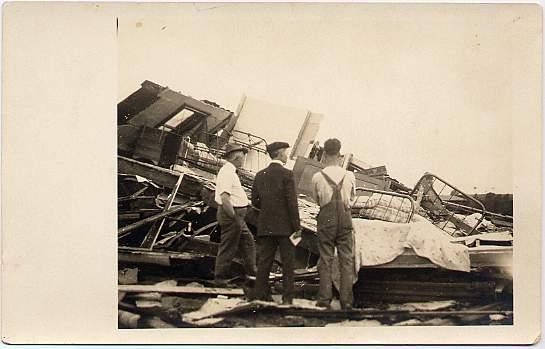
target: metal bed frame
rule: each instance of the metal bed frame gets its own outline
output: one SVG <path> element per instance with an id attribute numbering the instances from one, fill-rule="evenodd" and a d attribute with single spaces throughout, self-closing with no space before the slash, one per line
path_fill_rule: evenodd
<path id="1" fill-rule="evenodd" d="M 415 202 L 411 196 L 394 192 L 384 191 L 376 189 L 367 188 L 361 187 L 356 187 L 356 194 L 359 192 L 366 192 L 371 194 L 367 200 L 363 205 L 365 205 L 370 198 L 375 194 L 379 194 L 378 199 L 379 203 L 383 197 L 390 197 L 390 200 L 388 201 L 388 205 L 385 209 L 385 212 L 382 218 L 373 217 L 373 213 L 377 210 L 378 204 L 373 207 L 369 215 L 368 219 L 377 219 L 390 222 L 397 222 L 397 219 L 402 211 L 401 209 L 405 202 L 409 202 L 411 207 L 405 223 L 409 223 L 413 216 L 415 209 Z M 387 213 L 390 208 L 396 210 L 397 210 L 395 216 L 393 220 L 388 220 Z M 398 208 L 392 207 L 392 202 L 394 197 L 398 197 L 402 199 L 400 204 Z M 355 203 L 358 203 L 358 198 L 367 195 L 357 195 Z M 355 208 L 361 209 L 365 209 L 365 207 L 356 206 Z"/>
<path id="2" fill-rule="evenodd" d="M 451 235 L 458 231 L 467 236 L 473 234 L 485 217 L 485 207 L 480 201 L 466 194 L 454 186 L 443 179 L 431 173 L 425 173 L 420 179 L 415 186 L 411 194 L 413 198 L 418 196 L 422 190 L 422 202 L 425 198 L 431 204 L 432 208 L 436 207 L 442 212 L 438 215 L 429 209 L 419 206 L 428 214 L 429 220 L 441 229 Z M 473 226 L 466 223 L 465 219 L 461 220 L 453 220 L 455 212 L 447 209 L 453 197 L 462 197 L 477 207 L 472 207 L 475 213 L 480 213 L 481 217 Z M 444 201 L 440 196 L 446 188 L 450 188 L 450 197 Z M 457 228 L 451 233 L 445 230 L 449 222 L 453 223 Z M 438 192 L 433 188 L 436 181 L 442 189 Z M 464 224 L 468 227 L 464 230 L 458 226 L 455 221 L 460 225 Z M 443 220 L 446 215 L 447 217 L 441 227 L 440 224 Z"/>

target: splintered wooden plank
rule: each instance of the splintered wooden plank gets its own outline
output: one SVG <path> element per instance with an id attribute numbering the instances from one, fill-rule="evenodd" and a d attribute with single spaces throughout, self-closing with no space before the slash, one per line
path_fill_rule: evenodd
<path id="1" fill-rule="evenodd" d="M 131 231 L 149 223 L 154 222 L 158 220 L 167 216 L 175 214 L 182 211 L 196 203 L 192 202 L 174 207 L 168 210 L 141 220 L 126 226 L 118 229 L 118 237 L 120 237 Z"/>
<path id="2" fill-rule="evenodd" d="M 176 294 L 209 294 L 218 295 L 239 296 L 243 296 L 244 294 L 243 290 L 238 288 L 215 288 L 199 287 L 177 286 L 149 285 L 118 285 L 118 291 L 123 292 L 131 293 L 152 292 L 169 293 Z"/>
<path id="3" fill-rule="evenodd" d="M 137 175 L 145 178 L 157 185 L 169 188 L 174 188 L 181 173 L 157 166 L 145 163 L 132 159 L 121 156 L 118 156 L 118 173 Z M 207 180 L 190 174 L 186 174 L 182 183 L 177 193 L 182 193 L 188 196 L 198 196 L 204 183 L 208 182 Z"/>
<path id="4" fill-rule="evenodd" d="M 118 156 L 118 173 L 137 175 L 148 179 L 158 185 L 170 188 L 174 187 L 178 178 L 179 174 L 173 171 L 157 166 L 145 163 L 132 159 L 120 156 Z"/>
<path id="5" fill-rule="evenodd" d="M 171 261 L 169 254 L 148 254 L 136 253 L 128 251 L 118 251 L 118 262 L 124 263 L 147 264 L 166 266 L 171 266 Z"/>
<path id="6" fill-rule="evenodd" d="M 163 217 L 157 227 L 157 221 L 153 224 L 141 245 L 142 248 L 147 248 L 151 250 L 152 249 L 163 226 L 165 221 L 165 217 Z M 173 190 L 171 193 L 168 201 L 164 208 L 163 212 L 167 212 L 170 210 L 176 196 L 178 190 L 184 177 L 184 173 L 181 173 Z"/>
<path id="7" fill-rule="evenodd" d="M 367 169 L 363 169 L 359 172 L 368 176 L 378 176 L 387 175 L 387 171 L 386 166 L 382 165 L 384 166 L 380 166 Z"/>
<path id="8" fill-rule="evenodd" d="M 189 261 L 203 262 L 204 259 L 209 257 L 209 255 L 196 253 L 178 252 L 157 252 L 135 247 L 120 246 L 118 249 L 118 260 L 120 263 L 141 264 L 151 264 L 169 266 L 179 263 L 185 263 Z M 240 260 L 235 259 L 234 262 L 241 263 Z M 213 257 L 215 257 L 214 253 Z"/>

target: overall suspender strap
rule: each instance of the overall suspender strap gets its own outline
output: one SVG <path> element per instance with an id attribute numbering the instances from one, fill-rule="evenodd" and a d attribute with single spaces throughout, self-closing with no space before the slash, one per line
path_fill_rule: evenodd
<path id="1" fill-rule="evenodd" d="M 343 182 L 345 178 L 346 173 L 338 184 L 337 184 L 327 175 L 322 171 L 322 174 L 332 189 L 333 191 L 330 202 L 325 206 L 320 208 L 320 215 L 324 209 L 325 210 L 325 214 L 328 220 L 332 220 L 335 224 L 337 232 L 337 235 L 345 226 L 349 225 L 346 222 L 347 219 L 346 214 L 351 215 L 344 203 L 342 196 L 342 190 Z"/>
<path id="2" fill-rule="evenodd" d="M 320 171 L 323 176 L 334 191 L 339 191 L 339 193 L 341 192 L 342 188 L 343 182 L 346 176 L 346 172 L 345 174 L 342 178 L 340 182 L 338 184 L 336 183 L 322 170 L 323 171 Z"/>

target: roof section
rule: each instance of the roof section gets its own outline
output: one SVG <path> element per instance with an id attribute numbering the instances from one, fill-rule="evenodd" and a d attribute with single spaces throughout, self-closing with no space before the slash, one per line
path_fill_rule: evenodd
<path id="1" fill-rule="evenodd" d="M 231 111 L 221 108 L 215 103 L 208 101 L 201 101 L 146 80 L 141 84 L 141 88 L 135 92 L 118 104 L 118 124 L 130 124 L 136 126 L 146 126 L 156 128 L 166 123 L 183 110 L 189 110 L 207 117 L 208 130 L 212 132 L 218 128 L 223 126 L 233 114 Z"/>

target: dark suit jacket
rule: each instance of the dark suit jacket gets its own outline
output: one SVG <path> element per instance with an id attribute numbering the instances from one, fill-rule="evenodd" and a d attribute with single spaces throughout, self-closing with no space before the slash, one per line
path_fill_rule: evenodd
<path id="1" fill-rule="evenodd" d="M 256 174 L 252 190 L 252 205 L 260 209 L 258 220 L 258 236 L 288 236 L 300 229 L 300 221 L 294 181 L 293 172 L 276 163 L 271 163 L 268 167 L 260 171 Z"/>

